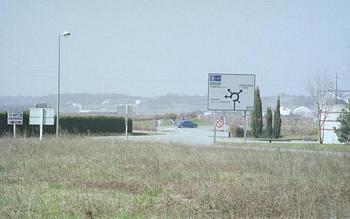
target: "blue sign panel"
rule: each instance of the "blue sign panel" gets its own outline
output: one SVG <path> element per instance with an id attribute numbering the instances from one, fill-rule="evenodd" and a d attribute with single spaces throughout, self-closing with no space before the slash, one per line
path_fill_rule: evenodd
<path id="1" fill-rule="evenodd" d="M 210 75 L 210 81 L 221 81 L 221 75 Z"/>

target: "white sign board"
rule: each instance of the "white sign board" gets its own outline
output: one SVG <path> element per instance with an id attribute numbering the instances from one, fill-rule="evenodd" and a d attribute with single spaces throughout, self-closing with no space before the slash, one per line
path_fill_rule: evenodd
<path id="1" fill-rule="evenodd" d="M 30 113 L 29 124 L 32 125 L 40 125 L 41 123 L 41 121 L 43 121 L 43 125 L 54 125 L 54 121 L 55 111 L 53 108 L 30 108 Z M 41 114 L 42 112 L 43 109 L 43 115 Z"/>
<path id="2" fill-rule="evenodd" d="M 208 110 L 224 110 L 239 111 L 254 110 L 255 76 L 254 74 L 232 74 L 212 73 L 208 73 Z"/>
<path id="3" fill-rule="evenodd" d="M 8 112 L 7 115 L 7 124 L 10 125 L 14 125 L 14 124 L 18 125 L 22 125 L 23 123 L 23 113 L 21 112 Z"/>

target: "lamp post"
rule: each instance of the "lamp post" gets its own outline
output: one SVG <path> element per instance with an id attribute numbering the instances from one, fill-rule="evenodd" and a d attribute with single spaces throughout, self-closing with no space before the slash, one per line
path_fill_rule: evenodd
<path id="1" fill-rule="evenodd" d="M 57 81 L 57 95 L 56 112 L 57 112 L 56 119 L 56 138 L 58 137 L 59 133 L 59 123 L 60 105 L 60 70 L 60 45 L 61 37 L 63 36 L 67 38 L 71 35 L 71 33 L 67 31 L 64 32 L 58 35 L 58 64 Z"/>

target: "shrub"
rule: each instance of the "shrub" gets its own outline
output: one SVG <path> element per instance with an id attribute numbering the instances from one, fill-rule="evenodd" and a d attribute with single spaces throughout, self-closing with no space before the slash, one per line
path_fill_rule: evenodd
<path id="1" fill-rule="evenodd" d="M 230 136 L 233 137 L 244 137 L 244 128 L 237 126 L 233 124 L 231 125 L 230 126 Z"/>

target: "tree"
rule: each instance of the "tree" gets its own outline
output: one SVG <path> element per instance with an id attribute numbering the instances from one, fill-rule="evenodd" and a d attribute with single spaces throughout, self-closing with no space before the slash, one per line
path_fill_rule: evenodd
<path id="1" fill-rule="evenodd" d="M 272 111 L 270 107 L 267 108 L 266 117 L 266 136 L 268 137 L 272 137 L 273 130 L 272 127 Z"/>
<path id="2" fill-rule="evenodd" d="M 326 74 L 317 74 L 314 78 L 309 81 L 309 83 L 308 92 L 311 97 L 313 104 L 312 113 L 315 119 L 316 119 L 318 136 L 318 140 L 320 144 L 323 144 L 323 138 L 324 138 L 322 130 L 323 125 L 327 118 L 329 110 L 333 102 L 332 99 L 332 95 L 330 91 L 332 90 L 332 84 L 328 81 L 331 81 L 327 78 Z"/>
<path id="3" fill-rule="evenodd" d="M 273 130 L 273 137 L 278 138 L 281 136 L 281 123 L 280 106 L 280 97 L 278 97 L 276 105 L 276 108 L 274 113 Z"/>
<path id="4" fill-rule="evenodd" d="M 340 124 L 339 128 L 335 128 L 335 133 L 337 134 L 338 138 L 339 141 L 343 143 L 349 143 L 350 141 L 350 98 L 345 108 L 343 108 L 337 120 Z"/>
<path id="5" fill-rule="evenodd" d="M 260 91 L 258 87 L 257 87 L 255 91 L 254 102 L 254 109 L 252 112 L 251 122 L 252 128 L 252 132 L 254 137 L 257 138 L 261 136 L 262 135 L 263 125 L 262 108 L 262 104 L 260 96 Z"/>

